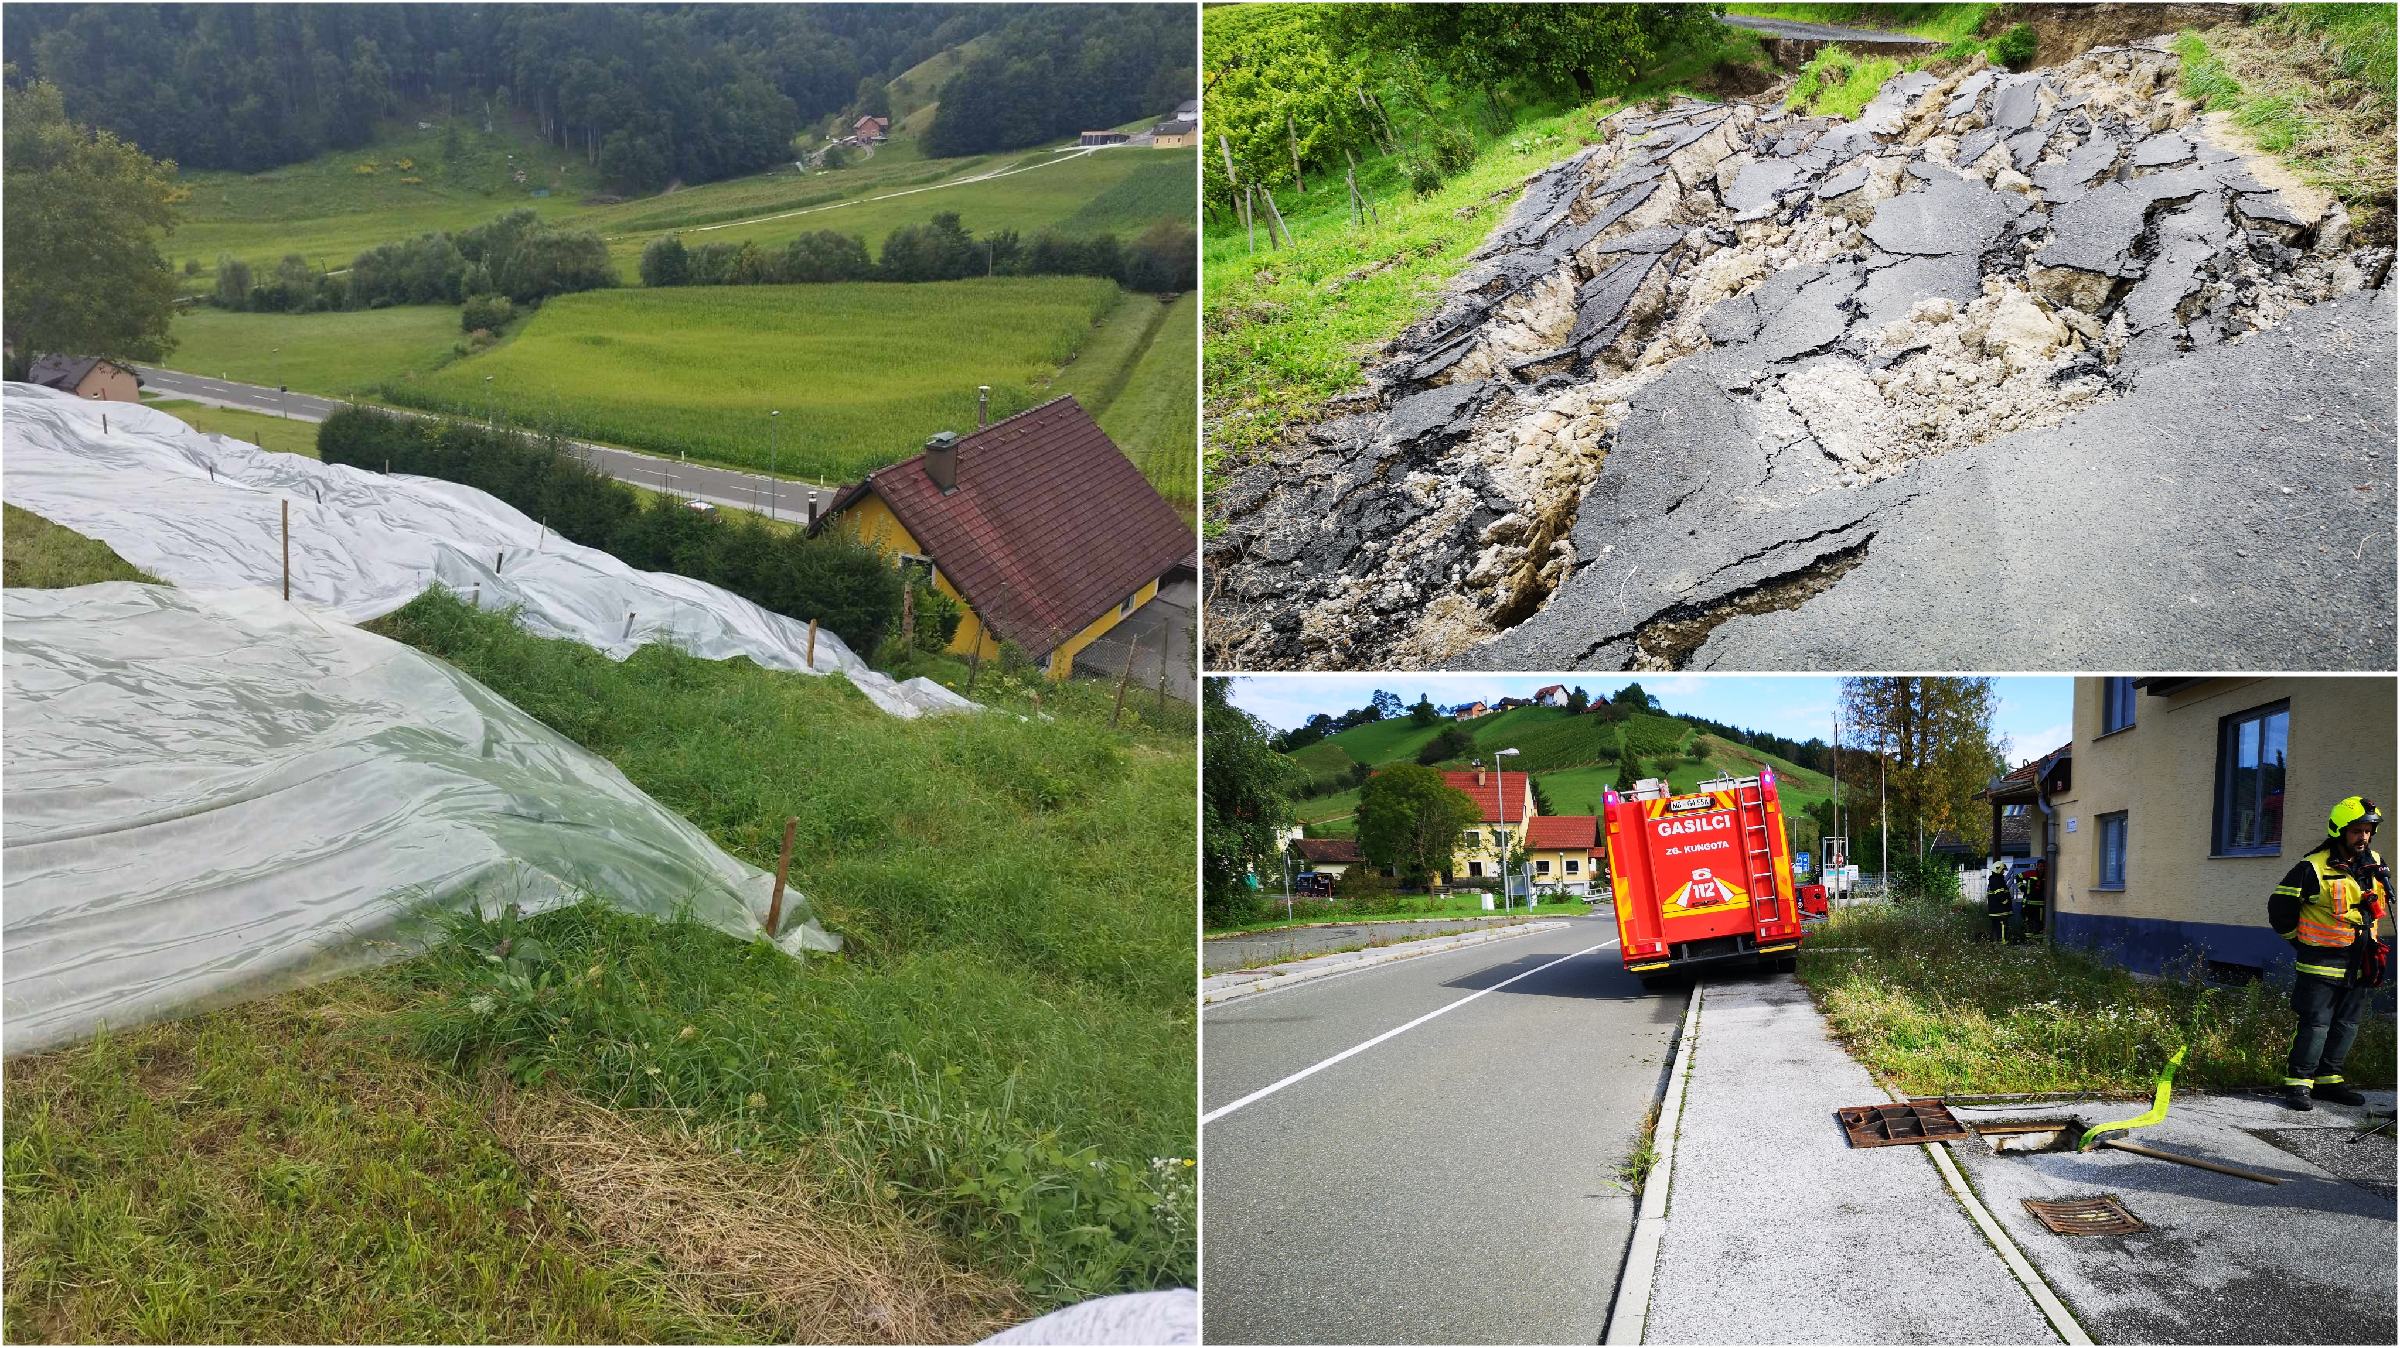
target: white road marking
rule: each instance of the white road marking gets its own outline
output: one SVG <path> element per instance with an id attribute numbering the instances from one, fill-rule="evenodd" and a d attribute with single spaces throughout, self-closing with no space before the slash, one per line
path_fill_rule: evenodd
<path id="1" fill-rule="evenodd" d="M 1203 1115 L 1200 1123 L 1205 1126 L 1421 1025 L 1500 989 L 1573 959 L 1599 951 L 1616 943 L 1612 940 L 1565 955 L 1445 1005 L 1312 1065 Z"/>

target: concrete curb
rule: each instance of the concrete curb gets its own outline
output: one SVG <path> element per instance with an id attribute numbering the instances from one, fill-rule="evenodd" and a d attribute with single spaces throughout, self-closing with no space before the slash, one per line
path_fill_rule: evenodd
<path id="1" fill-rule="evenodd" d="M 2093 1340 L 1978 1198 L 1945 1144 L 1936 1143 L 1923 1147 L 1942 1174 L 1950 1190 L 2023 1287 L 2064 1343 L 2088 1347 Z M 1905 1102 L 1909 1097 L 1887 1087 L 1887 1095 L 1896 1103 Z"/>
<path id="2" fill-rule="evenodd" d="M 1667 1079 L 1656 1134 L 1658 1155 L 1646 1183 L 1631 1242 L 1602 1342 L 1606 1344 L 1639 1344 L 1643 1339 L 1655 1270 L 1666 1227 L 1666 1211 L 1685 1088 L 1691 1063 L 1702 996 L 1702 984 L 1695 980 L 1678 1040 L 1676 1054 Z"/>
<path id="3" fill-rule="evenodd" d="M 1532 921 L 1501 928 L 1333 954 L 1255 969 L 1229 971 L 1201 979 L 1201 1000 L 1204 1007 L 1293 986 L 1348 972 L 1567 926 L 1565 919 Z"/>

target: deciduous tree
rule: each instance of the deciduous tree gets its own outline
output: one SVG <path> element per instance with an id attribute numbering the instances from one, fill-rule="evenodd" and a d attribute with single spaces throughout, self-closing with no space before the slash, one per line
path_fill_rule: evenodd
<path id="1" fill-rule="evenodd" d="M 1449 871 L 1462 830 L 1480 820 L 1480 810 L 1467 795 L 1449 786 L 1437 770 L 1414 765 L 1399 765 L 1382 770 L 1361 789 L 1357 819 L 1359 848 L 1368 864 L 1395 869 L 1404 887 L 1424 888 Z"/>
<path id="2" fill-rule="evenodd" d="M 20 363 L 43 351 L 126 361 L 161 360 L 175 345 L 168 329 L 178 284 L 162 245 L 177 224 L 182 196 L 172 163 L 155 160 L 115 135 L 71 123 L 57 89 L 38 81 L 5 94 L 5 315 L 5 338 Z"/>

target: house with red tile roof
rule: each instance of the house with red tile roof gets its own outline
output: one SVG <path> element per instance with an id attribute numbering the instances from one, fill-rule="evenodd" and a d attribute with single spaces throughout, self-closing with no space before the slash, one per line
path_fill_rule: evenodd
<path id="1" fill-rule="evenodd" d="M 1444 783 L 1468 796 L 1478 809 L 1478 822 L 1466 827 L 1455 850 L 1451 875 L 1454 883 L 1496 882 L 1502 877 L 1501 862 L 1504 851 L 1511 871 L 1518 869 L 1524 859 L 1522 840 L 1534 809 L 1530 780 L 1524 772 L 1495 770 L 1479 766 L 1464 770 L 1444 770 Z"/>
<path id="2" fill-rule="evenodd" d="M 1196 562 L 1195 534 L 1070 394 L 966 434 L 939 433 L 915 456 L 878 470 L 840 492 L 811 530 L 845 527 L 904 567 L 925 570 L 937 590 L 959 601 L 966 611 L 949 649 L 959 654 L 995 659 L 1003 642 L 1046 664 L 1052 679 L 1066 678 L 1078 652 L 1156 597 L 1161 579 Z"/>
<path id="3" fill-rule="evenodd" d="M 1530 820 L 1525 833 L 1525 859 L 1534 889 L 1588 897 L 1605 878 L 1604 853 L 1596 816 L 1536 815 Z"/>

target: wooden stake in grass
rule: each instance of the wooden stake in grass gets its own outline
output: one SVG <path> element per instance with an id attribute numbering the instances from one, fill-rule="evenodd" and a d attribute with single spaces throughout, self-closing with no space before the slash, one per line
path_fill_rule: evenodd
<path id="1" fill-rule="evenodd" d="M 1296 189 L 1303 196 L 1306 191 L 1305 180 L 1303 175 L 1300 155 L 1297 143 L 1296 126 L 1292 115 L 1287 111 L 1287 137 L 1295 173 Z"/>
<path id="2" fill-rule="evenodd" d="M 1138 646 L 1138 639 L 1128 641 L 1127 653 L 1116 694 L 1110 725 L 1112 729 L 1116 727 L 1123 708 L 1125 695 Z"/>
<path id="3" fill-rule="evenodd" d="M 905 649 L 914 652 L 914 629 L 915 625 L 913 585 L 906 585 L 903 592 L 903 607 L 901 633 Z"/>
<path id="4" fill-rule="evenodd" d="M 1270 238 L 1280 231 L 1283 246 L 1294 246 L 1294 242 L 1275 202 L 1271 189 L 1262 187 L 1259 192 L 1266 205 L 1270 221 Z"/>
<path id="5" fill-rule="evenodd" d="M 765 929 L 771 940 L 778 936 L 784 896 L 798 818 L 788 816 L 785 822 L 779 862 Z"/>
<path id="6" fill-rule="evenodd" d="M 282 564 L 282 597 L 288 603 L 290 596 L 290 549 L 289 526 L 289 501 L 287 497 L 281 502 Z"/>
<path id="7" fill-rule="evenodd" d="M 813 671 L 815 661 L 814 654 L 817 641 L 818 620 L 813 618 L 810 620 L 806 659 L 808 667 Z"/>
<path id="8" fill-rule="evenodd" d="M 629 611 L 626 620 L 623 633 L 621 635 L 621 640 L 626 640 L 630 638 L 630 633 L 635 620 L 635 611 Z"/>

